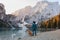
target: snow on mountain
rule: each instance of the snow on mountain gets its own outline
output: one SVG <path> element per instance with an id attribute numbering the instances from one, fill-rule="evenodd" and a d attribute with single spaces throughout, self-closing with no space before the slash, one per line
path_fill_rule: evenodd
<path id="1" fill-rule="evenodd" d="M 38 22 L 42 20 L 46 20 L 59 14 L 60 12 L 59 13 L 60 9 L 60 6 L 58 2 L 52 2 L 45 1 L 41 1 L 37 2 L 37 3 L 34 7 L 28 6 L 22 9 L 16 11 L 11 15 L 14 15 L 18 17 L 15 19 L 20 20 L 24 19 L 25 22 L 32 23 L 32 21 L 37 21 Z"/>
<path id="2" fill-rule="evenodd" d="M 11 14 L 17 16 L 17 18 L 15 19 L 19 20 L 22 20 L 26 15 L 30 15 L 29 14 L 32 9 L 32 7 L 30 6 L 28 6 L 26 7 L 16 11 L 13 13 Z"/>
<path id="3" fill-rule="evenodd" d="M 27 22 L 32 23 L 32 21 L 36 21 L 36 22 L 43 21 L 53 17 L 57 15 L 60 13 L 59 11 L 60 11 L 60 5 L 58 4 L 58 2 L 54 2 L 52 3 L 52 2 L 45 2 L 43 1 L 43 2 L 39 2 L 38 4 L 40 4 L 40 6 L 38 5 L 34 7 L 34 10 L 35 8 L 37 9 L 35 10 L 36 12 L 35 13 L 34 15 L 31 16 L 31 18 L 27 20 Z M 41 5 L 44 5 L 44 6 L 41 6 Z M 36 11 L 37 10 L 37 11 Z M 28 21 L 29 20 L 29 21 Z"/>

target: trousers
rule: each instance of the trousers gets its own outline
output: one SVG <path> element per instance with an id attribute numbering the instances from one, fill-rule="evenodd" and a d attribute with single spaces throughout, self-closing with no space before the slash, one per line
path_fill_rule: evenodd
<path id="1" fill-rule="evenodd" d="M 32 33 L 33 37 L 35 35 L 36 36 L 37 35 L 36 30 L 33 30 L 33 35 Z"/>

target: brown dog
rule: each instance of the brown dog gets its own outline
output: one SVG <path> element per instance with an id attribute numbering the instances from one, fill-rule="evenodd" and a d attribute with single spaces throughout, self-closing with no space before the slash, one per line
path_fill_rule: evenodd
<path id="1" fill-rule="evenodd" d="M 27 30 L 28 33 L 31 37 L 32 35 L 32 31 L 31 30 Z"/>

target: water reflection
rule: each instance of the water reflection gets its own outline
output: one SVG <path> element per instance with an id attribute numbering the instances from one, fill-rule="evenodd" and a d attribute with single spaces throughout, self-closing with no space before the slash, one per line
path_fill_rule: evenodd
<path id="1" fill-rule="evenodd" d="M 19 38 L 24 38 L 22 37 L 26 36 L 26 34 L 25 30 L 11 30 L 7 31 L 0 31 L 0 40 L 17 40 Z"/>
<path id="2" fill-rule="evenodd" d="M 18 40 L 16 39 L 20 38 L 18 39 L 23 38 L 26 36 L 27 36 L 27 34 L 26 30 L 27 30 L 26 26 L 24 26 L 24 25 L 19 23 L 18 26 L 21 28 L 22 27 L 21 31 L 19 28 L 19 30 L 13 29 L 5 31 L 0 31 L 0 40 Z"/>

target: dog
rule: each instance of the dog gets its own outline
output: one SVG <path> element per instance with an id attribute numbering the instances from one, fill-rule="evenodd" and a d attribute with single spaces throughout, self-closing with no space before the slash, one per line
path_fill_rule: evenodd
<path id="1" fill-rule="evenodd" d="M 31 37 L 32 35 L 32 31 L 31 30 L 27 30 L 28 33 Z"/>

